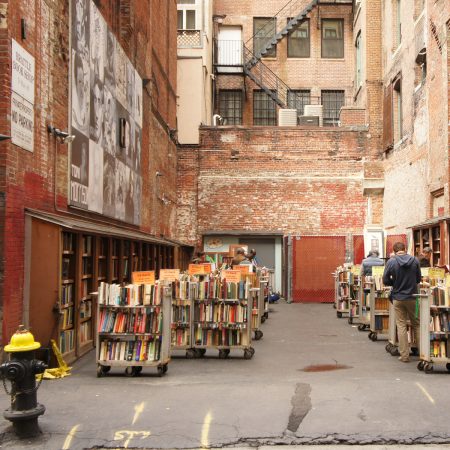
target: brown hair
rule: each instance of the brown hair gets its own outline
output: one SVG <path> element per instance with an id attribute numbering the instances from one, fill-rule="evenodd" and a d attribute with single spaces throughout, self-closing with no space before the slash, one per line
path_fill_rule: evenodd
<path id="1" fill-rule="evenodd" d="M 395 242 L 393 246 L 393 250 L 396 254 L 399 251 L 405 251 L 406 248 L 404 243 L 402 242 Z"/>

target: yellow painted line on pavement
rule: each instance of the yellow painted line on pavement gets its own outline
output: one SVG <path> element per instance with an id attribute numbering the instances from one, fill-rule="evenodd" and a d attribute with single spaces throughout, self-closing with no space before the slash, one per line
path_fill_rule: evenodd
<path id="1" fill-rule="evenodd" d="M 135 412 L 134 417 L 132 423 L 132 425 L 134 425 L 138 419 L 140 415 L 144 410 L 145 404 L 145 402 L 143 402 L 135 406 Z"/>
<path id="2" fill-rule="evenodd" d="M 73 427 L 72 428 L 68 434 L 63 445 L 62 450 L 69 450 L 70 446 L 71 446 L 72 440 L 75 434 L 80 426 L 80 424 L 78 424 Z"/>
<path id="3" fill-rule="evenodd" d="M 205 417 L 202 429 L 201 438 L 201 444 L 202 448 L 207 448 L 209 444 L 209 431 L 212 418 L 211 412 L 209 411 Z"/>
<path id="4" fill-rule="evenodd" d="M 435 401 L 425 388 L 418 382 L 416 382 L 416 384 L 427 398 L 434 406 L 435 402 Z"/>

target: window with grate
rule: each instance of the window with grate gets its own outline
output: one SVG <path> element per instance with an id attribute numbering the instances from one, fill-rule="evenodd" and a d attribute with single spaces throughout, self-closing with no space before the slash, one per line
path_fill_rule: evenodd
<path id="1" fill-rule="evenodd" d="M 310 58 L 310 31 L 309 18 L 302 23 L 298 25 L 294 29 L 288 36 L 288 51 L 287 56 L 294 58 Z"/>
<path id="2" fill-rule="evenodd" d="M 275 101 L 271 98 L 268 94 L 261 90 L 253 90 L 253 121 L 254 125 L 258 125 L 277 126 L 277 110 Z"/>
<path id="3" fill-rule="evenodd" d="M 255 55 L 258 55 L 274 37 L 276 33 L 276 17 L 270 18 L 253 18 L 253 35 L 254 33 L 253 42 L 253 51 Z M 270 51 L 265 54 L 264 57 L 276 57 L 276 46 L 273 46 Z"/>
<path id="4" fill-rule="evenodd" d="M 298 115 L 304 115 L 304 109 L 305 105 L 311 104 L 311 95 L 310 90 L 289 90 L 288 93 L 288 107 L 291 109 L 297 109 Z"/>
<path id="5" fill-rule="evenodd" d="M 242 125 L 242 91 L 238 90 L 219 90 L 219 113 L 221 117 L 225 120 L 224 125 Z"/>
<path id="6" fill-rule="evenodd" d="M 329 126 L 338 125 L 340 110 L 343 105 L 344 107 L 345 99 L 345 91 L 341 90 L 323 90 L 321 93 L 321 99 L 323 107 L 323 126 Z"/>
<path id="7" fill-rule="evenodd" d="M 321 25 L 322 27 L 322 58 L 344 58 L 344 19 L 322 19 Z"/>

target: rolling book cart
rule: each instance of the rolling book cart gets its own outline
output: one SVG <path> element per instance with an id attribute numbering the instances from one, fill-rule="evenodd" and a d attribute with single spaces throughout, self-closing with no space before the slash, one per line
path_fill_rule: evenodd
<path id="1" fill-rule="evenodd" d="M 358 265 L 352 267 L 350 275 L 350 291 L 349 308 L 349 312 L 348 323 L 351 324 L 355 323 L 355 319 L 359 319 L 361 310 L 360 297 L 360 293 L 361 289 L 360 280 L 361 278 L 359 274 L 360 272 L 360 266 Z"/>
<path id="2" fill-rule="evenodd" d="M 97 376 L 100 377 L 109 372 L 111 368 L 124 368 L 126 376 L 137 376 L 144 367 L 156 367 L 160 376 L 166 373 L 170 359 L 170 344 L 171 288 L 170 284 L 158 282 L 151 284 L 121 286 L 117 284 L 109 284 L 102 282 L 99 287 L 97 316 L 98 324 L 96 339 Z"/>
<path id="3" fill-rule="evenodd" d="M 239 281 L 241 274 L 235 271 L 223 271 L 222 276 L 209 276 L 199 283 L 198 295 L 194 300 L 193 335 L 193 346 L 198 356 L 202 356 L 208 349 L 218 349 L 220 358 L 227 358 L 232 348 L 243 350 L 245 359 L 251 359 L 256 351 L 251 347 L 252 330 L 251 324 L 252 316 L 252 303 L 249 291 L 251 284 L 245 281 Z"/>
<path id="4" fill-rule="evenodd" d="M 269 316 L 269 296 L 271 295 L 273 283 L 270 281 L 273 279 L 273 275 L 274 271 L 267 269 L 262 269 L 260 275 L 260 286 L 261 294 L 263 297 L 263 309 L 261 318 L 261 322 L 264 323 Z"/>
<path id="5" fill-rule="evenodd" d="M 367 276 L 361 275 L 361 285 L 358 293 L 359 297 L 360 313 L 358 328 L 359 331 L 365 331 L 370 329 L 370 307 L 369 303 L 370 291 L 372 284 L 372 278 Z"/>
<path id="6" fill-rule="evenodd" d="M 373 341 L 388 339 L 389 337 L 389 308 L 390 302 L 389 298 L 390 288 L 385 287 L 382 282 L 382 274 L 384 271 L 384 266 L 377 266 L 372 268 L 373 272 L 371 289 L 369 297 L 370 317 L 370 331 L 367 337 Z"/>
<path id="7" fill-rule="evenodd" d="M 336 293 L 336 313 L 338 318 L 341 318 L 343 314 L 349 314 L 350 300 L 350 292 L 351 274 L 350 270 L 346 269 L 338 268 L 336 275 L 337 280 Z"/>
<path id="8" fill-rule="evenodd" d="M 431 373 L 434 369 L 435 364 L 443 366 L 450 372 L 450 302 L 448 293 L 450 285 L 448 275 L 443 286 L 435 286 L 430 289 L 428 294 L 423 294 L 419 295 L 420 307 L 420 360 L 417 366 L 418 369 L 427 373 Z"/>
<path id="9" fill-rule="evenodd" d="M 252 305 L 252 332 L 254 332 L 254 339 L 259 340 L 263 337 L 263 333 L 260 329 L 264 312 L 264 299 L 262 295 L 261 287 L 257 288 L 250 287 L 249 292 L 249 300 Z"/>

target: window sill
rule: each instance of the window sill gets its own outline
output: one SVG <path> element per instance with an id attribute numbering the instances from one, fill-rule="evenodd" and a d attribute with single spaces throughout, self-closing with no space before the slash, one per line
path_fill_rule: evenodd
<path id="1" fill-rule="evenodd" d="M 323 61 L 330 61 L 330 62 L 334 61 L 345 62 L 345 57 L 339 58 L 334 58 L 326 57 L 328 58 L 323 57 L 319 58 Z"/>
<path id="2" fill-rule="evenodd" d="M 302 60 L 310 60 L 311 58 L 311 56 L 305 57 L 295 57 L 287 56 L 287 60 L 293 60 L 291 61 Z"/>

